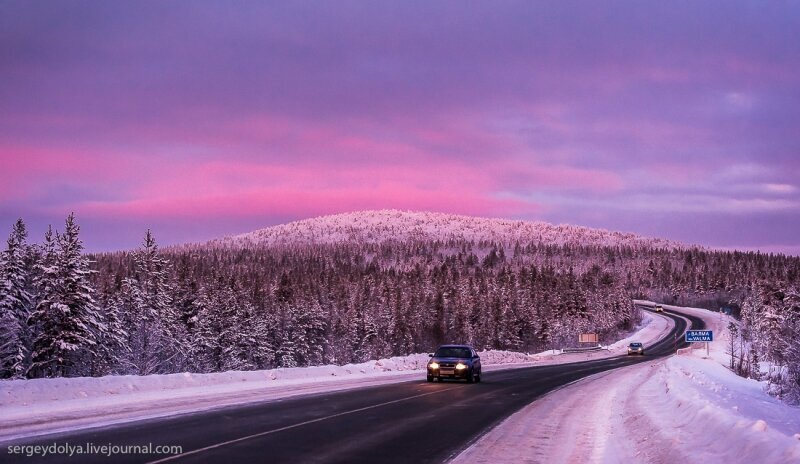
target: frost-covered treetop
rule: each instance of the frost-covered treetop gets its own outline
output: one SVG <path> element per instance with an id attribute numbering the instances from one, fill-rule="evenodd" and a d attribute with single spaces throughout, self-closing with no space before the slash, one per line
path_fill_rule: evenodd
<path id="1" fill-rule="evenodd" d="M 635 248 L 650 248 L 679 249 L 688 247 L 680 243 L 663 239 L 642 237 L 632 234 L 568 225 L 555 225 L 543 222 L 484 218 L 440 213 L 391 210 L 378 210 L 338 214 L 297 221 L 211 241 L 205 245 L 212 247 L 242 247 L 287 245 L 349 243 L 379 243 L 389 241 L 406 241 L 410 240 L 433 241 L 463 240 L 470 241 L 488 241 L 507 244 L 522 243 L 537 243 L 555 245 L 571 244 L 589 246 L 627 246 Z"/>

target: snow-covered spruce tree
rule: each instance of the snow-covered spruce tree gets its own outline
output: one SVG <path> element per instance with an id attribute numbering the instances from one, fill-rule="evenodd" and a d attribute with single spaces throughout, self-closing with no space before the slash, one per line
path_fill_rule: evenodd
<path id="1" fill-rule="evenodd" d="M 28 324 L 33 334 L 33 340 L 31 358 L 31 364 L 26 375 L 30 378 L 49 377 L 59 375 L 58 368 L 60 361 L 56 356 L 55 340 L 51 337 L 57 333 L 62 314 L 53 307 L 59 302 L 59 290 L 58 269 L 56 263 L 56 238 L 50 225 L 44 236 L 39 263 L 36 270 L 36 284 L 37 291 L 35 308 L 28 320 Z"/>
<path id="2" fill-rule="evenodd" d="M 800 404 L 800 289 L 796 286 L 790 286 L 785 293 L 784 306 L 786 314 L 785 333 L 787 349 L 786 357 L 787 367 L 787 400 L 795 404 Z"/>
<path id="3" fill-rule="evenodd" d="M 93 295 L 94 291 L 89 282 L 90 271 L 88 259 L 83 256 L 83 244 L 79 237 L 79 226 L 75 223 L 74 215 L 70 214 L 66 221 L 63 235 L 57 235 L 54 243 L 50 229 L 45 237 L 43 269 L 40 286 L 42 294 L 36 309 L 28 321 L 35 327 L 32 361 L 28 376 L 39 377 L 78 376 L 91 374 L 92 363 L 97 359 L 97 340 L 105 328 L 100 321 L 100 317 Z"/>
<path id="4" fill-rule="evenodd" d="M 757 320 L 755 328 L 762 338 L 758 346 L 760 357 L 769 363 L 767 378 L 768 382 L 778 384 L 777 396 L 781 396 L 780 392 L 783 382 L 781 377 L 783 368 L 786 362 L 786 355 L 788 350 L 787 339 L 784 334 L 787 312 L 783 310 L 785 294 L 781 283 L 764 283 L 761 287 L 760 296 L 760 316 Z"/>
<path id="5" fill-rule="evenodd" d="M 729 322 L 727 328 L 728 330 L 726 351 L 730 356 L 729 369 L 734 370 L 736 366 L 736 362 L 739 344 L 739 326 L 734 322 Z"/>
<path id="6" fill-rule="evenodd" d="M 294 337 L 294 347 L 298 362 L 302 366 L 317 365 L 322 363 L 323 351 L 326 344 L 325 336 L 326 326 L 323 312 L 318 302 L 312 299 L 296 300 L 290 308 L 289 320 Z"/>
<path id="7" fill-rule="evenodd" d="M 129 369 L 127 363 L 131 355 L 128 343 L 129 337 L 127 325 L 124 323 L 121 312 L 124 307 L 120 295 L 116 294 L 101 305 L 101 322 L 105 328 L 99 335 L 96 361 L 92 364 L 92 376 L 98 376 L 127 373 Z"/>
<path id="8" fill-rule="evenodd" d="M 368 313 L 368 301 L 362 297 L 370 286 L 369 284 L 365 284 L 362 291 L 358 293 L 346 315 L 346 319 L 348 323 L 346 339 L 346 344 L 352 349 L 351 353 L 351 362 L 363 362 L 371 359 L 373 354 L 372 343 L 377 335 L 377 330 L 371 316 Z"/>
<path id="9" fill-rule="evenodd" d="M 212 369 L 216 371 L 243 370 L 251 370 L 256 368 L 255 357 L 256 349 L 256 341 L 252 335 L 254 328 L 251 323 L 253 312 L 252 306 L 243 302 L 239 288 L 233 280 L 220 288 L 214 305 L 216 309 L 215 314 L 218 321 L 215 329 L 205 335 L 214 337 L 218 340 L 216 354 L 216 359 Z"/>
<path id="10" fill-rule="evenodd" d="M 756 353 L 761 342 L 760 335 L 757 330 L 756 327 L 760 318 L 761 306 L 757 288 L 751 287 L 748 292 L 742 303 L 741 308 L 740 346 L 737 373 L 744 377 L 748 377 L 753 373 L 754 369 L 750 362 L 753 357 L 750 353 Z"/>
<path id="11" fill-rule="evenodd" d="M 191 370 L 203 373 L 212 372 L 219 363 L 219 354 L 221 350 L 219 339 L 220 324 L 214 296 L 209 288 L 202 286 L 198 290 L 197 295 L 192 302 L 189 312 L 193 314 L 188 321 L 187 327 L 189 340 L 189 358 Z"/>
<path id="12" fill-rule="evenodd" d="M 0 378 L 24 378 L 30 363 L 30 335 L 27 322 L 31 309 L 31 296 L 26 289 L 29 285 L 30 271 L 25 262 L 29 252 L 26 244 L 27 232 L 24 222 L 20 218 L 14 225 L 7 242 L 7 248 L 0 256 Z"/>
<path id="13" fill-rule="evenodd" d="M 186 351 L 184 346 L 185 338 L 185 330 L 172 303 L 173 287 L 170 281 L 169 260 L 160 257 L 156 241 L 148 228 L 141 248 L 134 252 L 134 276 L 123 280 L 123 301 L 125 309 L 124 319 L 129 330 L 128 345 L 130 350 L 127 362 L 130 373 L 138 375 L 160 374 L 175 372 L 185 365 Z"/>
<path id="14" fill-rule="evenodd" d="M 273 339 L 275 335 L 274 327 L 276 326 L 274 314 L 268 314 L 264 311 L 259 311 L 258 308 L 254 308 L 254 312 L 251 318 L 250 337 L 255 341 L 255 347 L 252 355 L 257 368 L 262 369 L 271 368 L 275 366 L 275 349 L 276 343 Z"/>
<path id="15" fill-rule="evenodd" d="M 293 319 L 294 290 L 287 274 L 282 273 L 275 291 L 275 297 L 278 311 L 278 315 L 276 327 L 276 337 L 277 345 L 275 351 L 275 362 L 280 367 L 298 367 L 300 356 L 298 352 L 295 330 L 292 319 Z"/>
<path id="16" fill-rule="evenodd" d="M 461 342 L 466 343 L 471 343 L 472 339 L 472 327 L 469 321 L 469 303 L 471 300 L 469 292 L 470 288 L 466 279 L 458 279 L 453 285 L 453 296 L 454 308 L 448 331 L 457 335 Z"/>
<path id="17" fill-rule="evenodd" d="M 786 395 L 792 402 L 800 398 L 800 361 L 797 346 L 799 341 L 800 307 L 796 287 L 773 281 L 765 281 L 749 289 L 742 303 L 741 318 L 739 360 L 737 371 L 740 375 L 760 379 L 759 361 L 764 360 L 771 364 L 767 375 L 770 382 L 776 384 L 771 389 L 772 393 L 782 397 Z"/>
<path id="18" fill-rule="evenodd" d="M 192 368 L 200 372 L 214 372 L 230 370 L 248 370 L 273 367 L 271 354 L 272 345 L 264 318 L 258 315 L 255 308 L 241 293 L 241 288 L 231 279 L 221 279 L 210 288 L 202 287 L 193 304 L 196 312 L 192 326 L 190 351 L 192 363 Z"/>
<path id="19" fill-rule="evenodd" d="M 416 293 L 411 292 L 408 298 L 405 299 L 399 298 L 399 290 L 393 308 L 391 321 L 388 330 L 392 348 L 394 353 L 414 353 L 415 347 L 414 324 L 411 309 L 417 307 Z"/>
<path id="20" fill-rule="evenodd" d="M 222 370 L 253 370 L 258 368 L 258 340 L 255 334 L 256 330 L 256 320 L 253 306 L 245 302 L 240 302 L 235 297 L 229 300 L 233 309 L 231 322 L 232 324 L 223 338 L 226 342 L 223 348 L 222 355 L 223 361 Z"/>

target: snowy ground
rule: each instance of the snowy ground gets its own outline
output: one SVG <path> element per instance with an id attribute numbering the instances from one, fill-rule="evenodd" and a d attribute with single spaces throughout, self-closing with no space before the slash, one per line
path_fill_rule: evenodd
<path id="1" fill-rule="evenodd" d="M 112 376 L 97 378 L 43 379 L 0 382 L 0 441 L 48 433 L 197 411 L 235 404 L 283 398 L 299 395 L 355 388 L 424 378 L 424 370 L 429 357 L 425 353 L 352 365 L 281 369 L 259 371 L 141 376 Z M 657 339 L 670 330 L 672 322 L 646 313 L 641 327 L 634 334 L 601 350 L 585 353 L 564 353 L 549 351 L 537 355 L 494 350 L 480 353 L 487 373 L 496 370 L 597 359 L 622 354 L 631 340 L 646 342 Z"/>
<path id="2" fill-rule="evenodd" d="M 705 357 L 705 350 L 688 350 L 679 356 L 599 374 L 553 392 L 512 416 L 454 459 L 453 463 L 540 462 L 578 462 L 601 463 L 635 462 L 654 463 L 670 462 L 709 463 L 785 463 L 800 462 L 800 408 L 785 405 L 764 393 L 762 383 L 738 377 L 725 368 L 728 360 L 724 350 L 724 330 L 727 320 L 718 314 L 699 309 L 671 308 L 702 317 L 715 334 L 710 357 Z"/>

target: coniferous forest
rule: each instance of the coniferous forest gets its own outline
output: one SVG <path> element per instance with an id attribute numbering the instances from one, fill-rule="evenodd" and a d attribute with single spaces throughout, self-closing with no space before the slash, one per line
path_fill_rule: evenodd
<path id="1" fill-rule="evenodd" d="M 742 321 L 734 330 L 732 367 L 751 377 L 759 360 L 776 364 L 782 397 L 800 400 L 800 258 L 781 255 L 715 251 L 692 247 L 581 243 L 580 238 L 557 244 L 523 240 L 411 237 L 317 243 L 238 244 L 223 242 L 160 249 L 149 230 L 138 250 L 86 255 L 75 216 L 69 215 L 61 231 L 49 230 L 39 243 L 31 243 L 22 219 L 13 224 L 0 264 L 0 378 L 25 378 L 245 370 L 347 363 L 427 351 L 444 342 L 470 343 L 481 349 L 502 349 L 532 352 L 577 344 L 578 333 L 595 332 L 606 342 L 635 327 L 643 317 L 631 300 L 640 297 L 673 304 L 730 309 Z"/>

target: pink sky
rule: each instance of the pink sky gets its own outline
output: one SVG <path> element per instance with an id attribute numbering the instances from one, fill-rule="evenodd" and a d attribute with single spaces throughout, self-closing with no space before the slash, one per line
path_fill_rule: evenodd
<path id="1" fill-rule="evenodd" d="M 797 253 L 800 221 L 800 105 L 800 7 L 787 3 L 679 2 L 663 6 L 638 2 L 488 2 L 468 5 L 424 2 L 247 3 L 157 2 L 135 5 L 93 3 L 67 5 L 11 1 L 0 5 L 0 220 L 9 227 L 18 216 L 27 221 L 37 242 L 48 223 L 59 227 L 68 213 L 75 211 L 90 251 L 136 247 L 148 227 L 163 244 L 207 239 L 316 215 L 367 209 L 397 208 L 559 222 L 635 232 L 707 245 Z"/>

